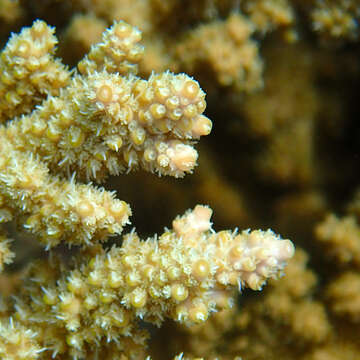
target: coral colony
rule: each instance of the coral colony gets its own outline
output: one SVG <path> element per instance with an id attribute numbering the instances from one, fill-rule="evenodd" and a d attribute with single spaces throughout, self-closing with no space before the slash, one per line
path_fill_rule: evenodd
<path id="1" fill-rule="evenodd" d="M 197 140 L 211 132 L 212 123 L 203 113 L 206 107 L 205 94 L 195 80 L 185 74 L 154 73 L 146 80 L 137 76 L 137 63 L 143 59 L 140 30 L 120 20 L 104 32 L 100 43 L 94 45 L 73 71 L 69 71 L 54 55 L 56 40 L 53 28 L 38 19 L 32 26 L 12 35 L 1 54 L 0 99 L 0 116 L 3 123 L 0 131 L 0 213 L 3 224 L 15 219 L 19 226 L 31 232 L 48 250 L 62 243 L 82 246 L 70 262 L 54 255 L 45 260 L 31 262 L 14 297 L 4 300 L 0 329 L 0 359 L 140 359 L 146 357 L 148 334 L 139 321 L 160 326 L 167 318 L 190 327 L 205 322 L 212 313 L 233 306 L 237 290 L 246 287 L 259 291 L 268 279 L 277 277 L 294 253 L 294 247 L 290 240 L 283 240 L 271 231 L 213 231 L 210 219 L 213 211 L 207 206 L 198 205 L 173 221 L 172 226 L 159 235 L 141 241 L 134 230 L 124 235 L 121 246 L 106 248 L 101 244 L 110 237 L 121 233 L 131 214 L 130 205 L 114 197 L 114 193 L 92 185 L 89 181 L 102 182 L 109 174 L 118 175 L 138 168 L 157 174 L 179 177 L 192 172 L 197 162 L 198 154 L 194 147 Z M 2 268 L 13 260 L 10 242 L 4 232 L 0 249 Z"/>

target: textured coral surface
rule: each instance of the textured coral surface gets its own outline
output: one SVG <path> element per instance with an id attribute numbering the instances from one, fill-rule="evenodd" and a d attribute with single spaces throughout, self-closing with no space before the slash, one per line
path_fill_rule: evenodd
<path id="1" fill-rule="evenodd" d="M 44 1 L 0 0 L 0 277 L 0 359 L 141 359 L 151 355 L 151 359 L 341 360 L 360 359 L 360 225 L 358 91 L 360 84 L 359 38 L 360 4 L 358 0 L 109 0 Z M 275 234 L 291 239 L 296 248 L 294 257 L 292 245 Z"/>

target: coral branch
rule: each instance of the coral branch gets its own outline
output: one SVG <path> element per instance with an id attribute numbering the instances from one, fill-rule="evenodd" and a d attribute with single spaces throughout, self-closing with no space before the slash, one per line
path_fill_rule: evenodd
<path id="1" fill-rule="evenodd" d="M 33 338 L 41 348 L 45 348 L 44 357 L 49 352 L 60 358 L 87 358 L 94 351 L 110 347 L 135 359 L 137 357 L 123 345 L 131 338 L 136 344 L 143 345 L 146 337 L 137 327 L 137 319 L 159 325 L 167 318 L 189 325 L 204 322 L 212 311 L 217 311 L 217 297 L 225 298 L 224 303 L 231 307 L 233 300 L 232 288 L 246 286 L 258 291 L 267 279 L 275 277 L 281 272 L 286 262 L 294 254 L 294 248 L 290 240 L 282 240 L 271 231 L 246 231 L 239 233 L 228 231 L 214 232 L 211 228 L 210 218 L 212 211 L 206 206 L 198 206 L 173 221 L 173 230 L 166 230 L 158 239 L 154 237 L 142 242 L 134 232 L 125 235 L 122 248 L 114 247 L 107 251 L 99 247 L 95 253 L 81 254 L 73 270 L 65 270 L 53 263 L 33 268 L 26 286 L 25 295 L 19 296 L 15 302 L 17 326 L 25 326 L 36 334 Z M 45 274 L 43 270 L 51 268 L 51 274 Z M 5 335 L 0 332 L 0 339 Z"/>
<path id="2" fill-rule="evenodd" d="M 78 63 L 78 68 L 81 73 L 84 74 L 94 73 L 96 71 L 106 71 L 109 73 L 117 73 L 123 75 L 123 76 L 137 73 L 137 64 L 142 58 L 144 48 L 138 43 L 141 39 L 141 32 L 136 28 L 122 21 L 114 24 L 114 26 L 103 33 L 102 42 L 93 46 L 90 51 L 83 60 Z"/>
<path id="3" fill-rule="evenodd" d="M 103 43 L 93 48 L 80 67 L 89 65 L 88 76 L 74 76 L 69 85 L 60 91 L 60 96 L 50 96 L 30 114 L 10 123 L 6 131 L 0 135 L 9 139 L 17 150 L 34 152 L 54 171 L 69 174 L 76 171 L 79 176 L 88 179 L 103 180 L 108 173 L 117 174 L 138 167 L 164 175 L 180 177 L 194 168 L 198 155 L 191 142 L 210 133 L 212 124 L 210 120 L 202 114 L 206 106 L 205 95 L 197 83 L 185 74 L 175 75 L 168 72 L 158 75 L 152 75 L 148 81 L 133 76 L 121 77 L 118 72 L 131 72 L 132 66 L 129 62 L 138 58 L 141 51 L 136 42 L 140 37 L 139 32 L 122 23 L 117 23 L 105 34 Z M 129 54 L 124 53 L 123 49 L 126 44 L 129 48 Z M 114 33 L 125 38 L 114 40 Z M 127 70 L 122 71 L 125 66 Z"/>
<path id="4" fill-rule="evenodd" d="M 31 111 L 35 105 L 40 103 L 46 96 L 50 94 L 55 96 L 59 94 L 59 90 L 67 85 L 70 79 L 70 73 L 62 63 L 58 60 L 54 59 L 53 55 L 57 41 L 54 35 L 54 28 L 49 27 L 45 22 L 39 20 L 34 22 L 32 28 L 24 28 L 20 34 L 13 34 L 0 56 L 1 79 L 0 84 L 0 122 L 3 122 L 14 117 Z"/>
<path id="5" fill-rule="evenodd" d="M 0 192 L 4 206 L 0 206 L 3 213 L 1 221 L 7 223 L 14 215 L 24 227 L 37 235 L 48 248 L 57 245 L 61 240 L 65 240 L 69 244 L 86 244 L 100 240 L 105 241 L 108 236 L 121 233 L 123 226 L 128 223 L 128 219 L 131 213 L 129 205 L 124 202 L 114 198 L 114 194 L 101 189 L 97 189 L 89 185 L 77 185 L 74 180 L 68 181 L 49 175 L 47 167 L 39 161 L 31 154 L 16 152 L 9 143 L 5 141 L 0 144 Z"/>

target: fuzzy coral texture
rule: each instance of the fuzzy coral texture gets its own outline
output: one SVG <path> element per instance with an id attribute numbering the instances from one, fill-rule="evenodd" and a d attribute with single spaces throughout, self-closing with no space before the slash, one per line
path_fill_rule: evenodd
<path id="1" fill-rule="evenodd" d="M 140 31 L 121 20 L 103 33 L 102 38 L 78 64 L 77 71 L 68 71 L 52 53 L 56 41 L 53 28 L 38 19 L 32 26 L 12 35 L 2 52 L 1 115 L 3 125 L 0 130 L 0 187 L 2 224 L 15 220 L 34 235 L 49 249 L 64 241 L 69 245 L 83 245 L 82 251 L 67 264 L 55 255 L 46 260 L 32 263 L 23 277 L 23 287 L 16 292 L 16 298 L 6 302 L 0 328 L 0 354 L 2 359 L 95 359 L 99 355 L 107 359 L 126 358 L 135 359 L 144 358 L 147 332 L 138 325 L 139 321 L 160 326 L 166 317 L 188 326 L 206 321 L 210 313 L 234 304 L 232 288 L 248 287 L 259 291 L 267 279 L 277 277 L 293 254 L 294 248 L 290 240 L 282 240 L 271 231 L 213 231 L 210 220 L 212 212 L 209 207 L 198 205 L 173 221 L 172 228 L 161 235 L 142 241 L 134 231 L 122 237 L 122 246 L 114 246 L 107 250 L 97 243 L 106 241 L 111 235 L 120 234 L 131 213 L 129 205 L 104 189 L 78 183 L 76 179 L 102 181 L 110 174 L 116 175 L 138 168 L 164 175 L 180 177 L 194 169 L 198 156 L 193 146 L 196 139 L 210 133 L 212 122 L 202 114 L 205 108 L 204 93 L 197 82 L 185 74 L 176 75 L 169 72 L 152 74 L 147 81 L 136 76 L 137 64 L 143 53 Z M 0 266 L 10 263 L 14 255 L 9 248 L 9 239 L 1 236 Z"/>
<path id="2" fill-rule="evenodd" d="M 298 360 L 351 360 L 360 358 L 360 225 L 358 91 L 360 85 L 359 38 L 360 5 L 358 0 L 48 0 L 44 1 L 0 0 L 0 296 L 0 359 L 115 359 Z M 273 232 L 249 229 L 270 228 L 293 241 L 283 240 Z"/>

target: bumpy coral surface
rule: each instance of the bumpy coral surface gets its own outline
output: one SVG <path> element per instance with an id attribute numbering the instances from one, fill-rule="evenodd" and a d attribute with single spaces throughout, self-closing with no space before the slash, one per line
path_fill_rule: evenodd
<path id="1" fill-rule="evenodd" d="M 8 358 L 115 358 L 189 359 L 344 360 L 360 358 L 359 295 L 360 222 L 358 92 L 360 83 L 359 40 L 359 0 L 104 0 L 46 1 L 0 0 L 0 194 L 0 307 L 2 348 Z M 244 269 L 231 269 L 232 251 L 213 257 L 223 236 L 230 247 L 237 241 L 248 247 L 253 236 L 263 244 L 287 244 L 269 232 L 236 230 L 270 227 L 293 241 L 298 249 L 286 268 L 260 292 L 247 291 Z M 210 216 L 210 208 L 197 208 L 195 204 L 210 204 L 214 225 L 207 224 L 190 245 L 175 223 L 188 228 L 188 215 L 203 211 Z M 210 274 L 199 280 L 194 263 L 199 256 L 209 264 Z M 243 253 L 250 269 L 261 264 L 255 249 Z M 121 261 L 124 249 L 135 254 L 129 263 Z M 147 256 L 155 246 L 161 258 Z M 171 225 L 172 219 L 192 208 Z"/>
<path id="2" fill-rule="evenodd" d="M 233 306 L 235 289 L 249 288 L 259 291 L 269 278 L 277 278 L 295 252 L 291 240 L 284 240 L 270 230 L 214 231 L 210 220 L 212 213 L 210 207 L 198 205 L 173 221 L 172 226 L 161 235 L 141 240 L 134 230 L 122 237 L 122 244 L 106 249 L 100 244 L 113 235 L 120 234 L 128 222 L 131 211 L 127 203 L 116 198 L 114 193 L 92 185 L 78 183 L 78 179 L 104 181 L 108 175 L 116 175 L 138 168 L 177 178 L 193 171 L 199 155 L 194 148 L 195 141 L 211 132 L 212 123 L 203 113 L 206 107 L 205 96 L 198 83 L 186 74 L 154 73 L 146 80 L 137 77 L 137 65 L 143 54 L 140 31 L 121 20 L 103 33 L 101 42 L 93 46 L 72 72 L 52 55 L 55 44 L 54 29 L 38 19 L 32 26 L 12 35 L 1 55 L 3 71 L 1 87 L 3 94 L 0 134 L 0 221 L 9 228 L 14 224 L 29 232 L 49 249 L 63 242 L 70 246 L 83 245 L 76 255 L 49 255 L 47 259 L 32 262 L 22 276 L 21 286 L 17 281 L 15 298 L 4 297 L 0 320 L 0 356 L 4 359 L 97 359 L 99 354 L 105 359 L 145 359 L 148 334 L 141 322 L 160 326 L 167 318 L 188 326 L 205 322 L 213 312 Z M 4 232 L 0 238 L 0 270 L 13 261 L 14 254 L 9 247 L 11 241 Z"/>
<path id="3" fill-rule="evenodd" d="M 139 319 L 160 326 L 166 317 L 189 326 L 206 321 L 211 312 L 217 311 L 220 305 L 216 298 L 222 298 L 222 306 L 228 307 L 233 304 L 233 288 L 246 286 L 258 291 L 267 279 L 276 276 L 295 251 L 290 240 L 281 240 L 270 231 L 245 231 L 239 234 L 229 231 L 213 232 L 210 221 L 211 210 L 203 205 L 198 207 L 173 221 L 173 229 L 164 233 L 159 238 L 151 238 L 142 242 L 134 232 L 124 236 L 123 247 L 114 247 L 107 251 L 98 246 L 75 259 L 75 266 L 69 269 L 48 263 L 34 265 L 27 275 L 29 279 L 25 284 L 25 290 L 16 298 L 14 316 L 17 321 L 11 324 L 14 333 L 20 333 L 23 328 L 28 329 L 33 345 L 28 344 L 28 358 L 46 358 L 51 355 L 60 358 L 91 358 L 91 353 L 99 351 L 109 351 L 108 359 L 124 354 L 135 359 L 142 357 L 146 333 L 136 326 Z M 1 334 L 0 351 L 5 355 L 9 344 L 15 345 L 17 340 L 5 338 L 5 328 Z M 42 355 L 34 355 L 39 348 L 43 349 Z"/>

